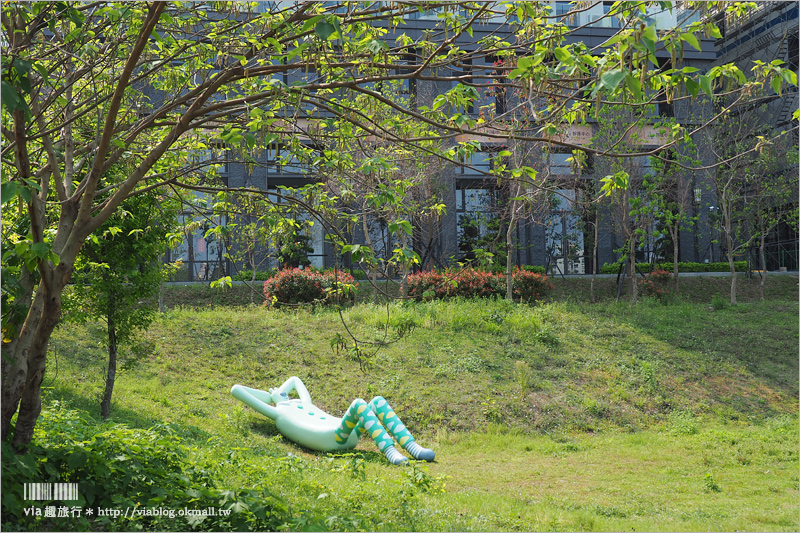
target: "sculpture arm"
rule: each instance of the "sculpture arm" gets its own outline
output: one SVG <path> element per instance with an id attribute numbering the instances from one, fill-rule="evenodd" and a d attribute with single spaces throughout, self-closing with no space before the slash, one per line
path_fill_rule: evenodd
<path id="1" fill-rule="evenodd" d="M 278 412 L 273 406 L 268 403 L 272 401 L 271 395 L 264 391 L 243 386 L 237 384 L 230 389 L 233 396 L 262 414 L 274 420 L 277 419 Z"/>
<path id="2" fill-rule="evenodd" d="M 279 392 L 284 392 L 288 394 L 291 390 L 296 390 L 300 399 L 304 402 L 313 403 L 309 392 L 301 380 L 297 376 L 292 376 L 283 383 L 277 390 Z"/>

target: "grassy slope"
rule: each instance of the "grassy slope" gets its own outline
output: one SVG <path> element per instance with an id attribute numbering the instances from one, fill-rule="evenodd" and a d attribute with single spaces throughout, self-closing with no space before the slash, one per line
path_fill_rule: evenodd
<path id="1" fill-rule="evenodd" d="M 718 529 L 797 530 L 798 369 L 797 278 L 786 278 L 780 299 L 717 310 L 707 304 L 656 305 L 551 303 L 533 308 L 497 302 L 445 302 L 392 306 L 387 327 L 385 307 L 360 305 L 343 312 L 348 326 L 364 340 L 393 339 L 398 325 L 416 324 L 413 334 L 381 348 L 368 375 L 329 345 L 334 332 L 345 332 L 337 314 L 331 311 L 274 312 L 260 308 L 174 309 L 161 317 L 149 330 L 119 376 L 115 393 L 114 420 L 145 427 L 160 421 L 174 422 L 198 448 L 197 455 L 215 462 L 225 483 L 233 487 L 266 482 L 298 509 L 313 509 L 331 515 L 357 517 L 356 522 L 331 522 L 333 528 L 391 529 L 568 530 L 591 529 L 683 530 Z M 438 459 L 427 476 L 410 478 L 405 470 L 387 466 L 370 441 L 362 441 L 356 454 L 332 460 L 284 442 L 272 423 L 234 400 L 227 392 L 234 382 L 270 388 L 294 373 L 304 380 L 320 408 L 340 414 L 355 397 L 385 396 L 422 443 L 435 447 Z M 90 329 L 65 325 L 54 338 L 48 396 L 93 412 L 102 386 L 102 336 Z M 424 491 L 426 481 L 439 488 L 438 476 L 446 476 L 446 492 Z"/>

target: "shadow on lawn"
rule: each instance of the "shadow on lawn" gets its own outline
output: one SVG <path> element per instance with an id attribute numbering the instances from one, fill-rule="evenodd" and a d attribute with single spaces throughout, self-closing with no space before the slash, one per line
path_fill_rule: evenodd
<path id="1" fill-rule="evenodd" d="M 208 440 L 212 435 L 196 426 L 183 423 L 166 422 L 152 417 L 146 416 L 135 410 L 118 406 L 112 403 L 111 415 L 105 422 L 124 424 L 132 428 L 148 429 L 158 425 L 166 425 L 173 429 L 176 435 L 182 438 L 194 440 Z M 63 387 L 55 386 L 55 387 L 44 390 L 42 401 L 43 406 L 52 401 L 61 401 L 70 408 L 77 410 L 90 416 L 98 424 L 104 422 L 99 414 L 99 401 L 85 396 Z"/>

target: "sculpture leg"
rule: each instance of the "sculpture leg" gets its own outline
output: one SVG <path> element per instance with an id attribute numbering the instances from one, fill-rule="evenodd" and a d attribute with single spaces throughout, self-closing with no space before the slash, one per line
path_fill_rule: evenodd
<path id="1" fill-rule="evenodd" d="M 379 420 L 404 449 L 410 453 L 415 459 L 429 461 L 433 461 L 435 457 L 435 453 L 431 450 L 423 447 L 416 443 L 414 438 L 388 403 L 383 397 L 378 396 L 373 399 L 369 405 L 376 414 Z"/>
<path id="2" fill-rule="evenodd" d="M 335 432 L 335 438 L 337 442 L 342 443 L 348 439 L 352 431 L 359 430 L 369 435 L 375 442 L 378 448 L 392 464 L 400 464 L 409 461 L 394 448 L 394 443 L 391 436 L 384 429 L 374 412 L 363 399 L 355 399 L 342 419 L 341 426 Z"/>

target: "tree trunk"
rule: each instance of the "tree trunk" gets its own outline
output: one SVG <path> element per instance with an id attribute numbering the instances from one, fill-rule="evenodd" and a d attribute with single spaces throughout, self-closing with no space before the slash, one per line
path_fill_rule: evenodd
<path id="1" fill-rule="evenodd" d="M 513 271 L 512 267 L 513 261 L 513 231 L 517 223 L 517 218 L 515 213 L 512 214 L 506 233 L 506 256 L 507 260 L 506 271 L 506 300 L 513 301 Z"/>
<path id="2" fill-rule="evenodd" d="M 679 247 L 678 240 L 678 228 L 677 223 L 671 232 L 673 243 L 673 281 L 674 291 L 676 295 L 679 294 L 679 283 L 678 260 Z"/>
<path id="3" fill-rule="evenodd" d="M 592 276 L 590 284 L 590 300 L 592 303 L 596 303 L 595 292 L 595 287 L 598 264 L 598 240 L 599 228 L 598 229 L 599 222 L 599 209 L 595 208 L 594 231 L 594 237 L 592 253 Z"/>
<path id="4" fill-rule="evenodd" d="M 636 267 L 635 252 L 636 246 L 635 233 L 632 229 L 629 241 L 629 258 L 631 286 L 632 294 L 631 303 L 635 305 L 638 301 L 638 289 L 636 275 Z"/>
<path id="5" fill-rule="evenodd" d="M 759 288 L 761 301 L 765 300 L 765 286 L 767 274 L 765 248 L 766 234 L 762 218 L 760 232 L 759 252 L 761 269 L 762 270 Z"/>
<path id="6" fill-rule="evenodd" d="M 41 411 L 40 388 L 45 371 L 47 347 L 52 333 L 60 319 L 62 285 L 54 287 L 52 291 L 48 290 L 46 284 L 40 283 L 18 338 L 3 349 L 4 367 L 4 374 L 2 378 L 2 439 L 7 440 L 11 435 L 11 420 L 16 412 L 17 419 L 13 435 L 12 443 L 16 450 L 21 452 L 31 440 L 36 422 Z"/>
<path id="7" fill-rule="evenodd" d="M 109 417 L 110 413 L 111 401 L 115 380 L 117 364 L 117 343 L 115 327 L 115 323 L 113 318 L 110 313 L 107 323 L 108 327 L 108 352 L 109 356 L 107 374 L 105 384 L 105 388 L 100 406 L 101 415 L 104 419 Z"/>
<path id="8" fill-rule="evenodd" d="M 402 262 L 401 295 L 402 299 L 405 300 L 408 298 L 408 284 L 407 277 L 408 279 L 409 270 L 408 261 L 404 258 Z M 400 231 L 400 237 L 401 247 L 404 251 L 408 241 L 408 237 L 402 229 Z"/>
<path id="9" fill-rule="evenodd" d="M 730 232 L 728 232 L 726 236 L 727 250 L 727 255 L 731 276 L 730 299 L 730 305 L 737 305 L 737 277 L 735 269 L 733 250 L 733 243 L 730 237 Z"/>

